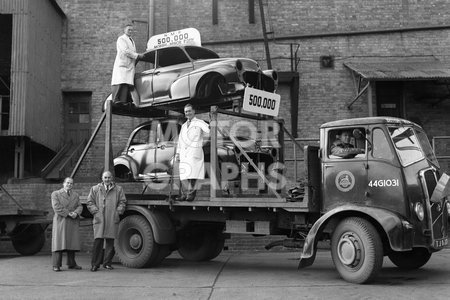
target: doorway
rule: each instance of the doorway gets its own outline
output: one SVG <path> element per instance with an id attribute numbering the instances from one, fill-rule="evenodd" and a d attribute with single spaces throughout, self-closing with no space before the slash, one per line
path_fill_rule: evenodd
<path id="1" fill-rule="evenodd" d="M 77 145 L 89 139 L 91 134 L 91 119 L 90 110 L 92 94 L 91 92 L 63 92 L 64 104 L 64 126 L 65 137 L 64 141 L 66 144 L 72 142 L 73 145 Z"/>
<path id="2" fill-rule="evenodd" d="M 403 82 L 399 81 L 394 81 L 388 82 L 378 81 L 376 84 L 377 111 L 377 116 L 388 116 L 393 117 L 404 118 L 403 84 Z"/>

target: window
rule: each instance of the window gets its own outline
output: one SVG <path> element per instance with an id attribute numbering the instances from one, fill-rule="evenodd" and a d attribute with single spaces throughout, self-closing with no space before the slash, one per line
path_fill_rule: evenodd
<path id="1" fill-rule="evenodd" d="M 419 142 L 416 135 L 411 127 L 389 127 L 388 129 L 396 149 L 401 162 L 403 166 L 409 165 L 424 158 Z"/>
<path id="2" fill-rule="evenodd" d="M 186 45 L 185 49 L 188 54 L 193 60 L 204 59 L 215 59 L 220 57 L 214 52 L 208 49 L 199 47 L 187 46 Z"/>
<path id="3" fill-rule="evenodd" d="M 372 154 L 374 158 L 379 158 L 389 160 L 393 160 L 394 156 L 389 145 L 388 139 L 387 138 L 383 131 L 379 128 L 375 128 L 373 131 L 373 150 Z"/>
<path id="4" fill-rule="evenodd" d="M 167 48 L 158 50 L 158 54 L 157 57 L 158 61 L 158 65 L 159 67 L 163 67 L 175 65 L 190 62 L 189 58 L 188 58 L 185 53 L 182 49 L 175 47 L 171 47 L 173 48 Z"/>
<path id="5" fill-rule="evenodd" d="M 131 142 L 130 145 L 133 145 L 146 144 L 149 140 L 151 130 L 151 126 L 149 125 L 138 130 L 133 137 Z"/>
<path id="6" fill-rule="evenodd" d="M 365 128 L 340 128 L 342 129 L 330 130 L 329 134 L 328 145 L 328 154 L 330 158 L 342 158 L 346 159 L 355 158 L 360 158 L 364 157 L 366 147 L 365 143 L 366 141 L 364 136 L 365 132 Z M 357 135 L 358 131 L 360 136 Z"/>
<path id="7" fill-rule="evenodd" d="M 4 95 L 0 95 L 0 119 L 1 131 L 5 131 L 9 129 L 10 108 L 10 96 Z"/>

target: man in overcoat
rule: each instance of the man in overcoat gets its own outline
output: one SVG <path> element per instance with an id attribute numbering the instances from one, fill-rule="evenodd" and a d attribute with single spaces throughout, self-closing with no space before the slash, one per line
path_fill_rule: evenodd
<path id="1" fill-rule="evenodd" d="M 127 24 L 124 28 L 124 34 L 118 37 L 116 44 L 117 52 L 114 64 L 111 83 L 112 87 L 112 99 L 115 105 L 127 105 L 127 96 L 134 85 L 135 65 L 137 59 L 141 59 L 143 55 L 136 52 L 135 44 L 131 36 L 133 29 L 133 25 Z"/>
<path id="2" fill-rule="evenodd" d="M 205 172 L 203 146 L 203 141 L 206 134 L 209 134 L 210 130 L 209 125 L 204 121 L 195 117 L 195 110 L 191 104 L 187 104 L 184 108 L 185 117 L 188 119 L 182 126 L 178 141 L 176 153 L 176 159 L 179 163 L 181 186 L 181 196 L 176 199 L 178 201 L 192 201 L 195 199 L 197 188 L 197 180 L 205 178 Z"/>
<path id="3" fill-rule="evenodd" d="M 92 213 L 93 217 L 94 245 L 93 245 L 91 263 L 91 271 L 96 272 L 102 262 L 104 268 L 111 270 L 114 268 L 111 265 L 114 254 L 114 240 L 117 238 L 120 219 L 120 215 L 124 213 L 126 205 L 126 200 L 124 192 L 122 188 L 114 183 L 112 173 L 106 170 L 102 175 L 102 182 L 92 187 L 88 196 L 87 203 L 88 210 Z M 103 254 L 103 247 L 105 243 L 105 249 Z"/>
<path id="4" fill-rule="evenodd" d="M 52 228 L 52 253 L 53 271 L 61 271 L 62 261 L 62 254 L 65 250 L 67 253 L 67 262 L 68 268 L 78 270 L 82 268 L 75 262 L 75 252 L 80 250 L 79 225 L 79 217 L 82 211 L 82 205 L 78 193 L 72 190 L 73 186 L 73 179 L 69 177 L 66 177 L 63 183 L 63 188 L 52 193 L 51 198 L 52 206 L 54 213 Z"/>

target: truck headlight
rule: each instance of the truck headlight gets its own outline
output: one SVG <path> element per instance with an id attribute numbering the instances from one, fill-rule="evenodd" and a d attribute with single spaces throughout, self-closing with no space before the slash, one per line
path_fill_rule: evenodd
<path id="1" fill-rule="evenodd" d="M 414 210 L 416 214 L 416 215 L 420 221 L 423 221 L 424 217 L 424 208 L 422 204 L 422 203 L 417 202 L 414 206 Z"/>

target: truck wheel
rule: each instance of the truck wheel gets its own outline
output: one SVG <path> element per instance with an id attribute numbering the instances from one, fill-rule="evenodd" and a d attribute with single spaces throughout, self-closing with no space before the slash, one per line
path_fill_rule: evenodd
<path id="1" fill-rule="evenodd" d="M 402 269 L 412 270 L 413 269 L 417 269 L 421 267 L 427 263 L 431 257 L 432 254 L 425 248 L 414 248 L 410 251 L 402 252 L 393 251 L 388 255 L 389 259 L 398 267 Z"/>
<path id="2" fill-rule="evenodd" d="M 352 217 L 343 220 L 336 228 L 332 236 L 331 247 L 331 253 L 334 264 L 341 277 L 348 282 L 357 283 L 364 283 L 369 281 L 375 277 L 382 267 L 383 259 L 383 249 L 381 240 L 379 234 L 371 223 L 362 218 Z"/>
<path id="3" fill-rule="evenodd" d="M 206 259 L 207 260 L 211 260 L 217 257 L 222 251 L 224 247 L 225 241 L 225 239 L 223 238 L 219 238 L 215 237 L 215 240 L 212 240 L 210 249 L 209 254 Z"/>
<path id="4" fill-rule="evenodd" d="M 151 226 L 147 220 L 143 216 L 137 215 L 132 215 L 125 218 L 120 222 L 119 227 L 118 239 L 115 242 L 115 247 L 120 261 L 124 266 L 132 268 L 153 267 L 162 261 L 159 257 L 160 245 L 155 242 Z"/>
<path id="5" fill-rule="evenodd" d="M 206 261 L 215 258 L 220 252 L 217 253 L 217 249 L 219 245 L 217 244 L 216 239 L 217 239 L 211 231 L 196 228 L 192 229 L 183 231 L 178 241 L 178 251 L 181 256 L 185 259 L 191 261 Z"/>
<path id="6" fill-rule="evenodd" d="M 43 247 L 45 243 L 45 232 L 41 225 L 35 224 L 27 225 L 23 224 L 18 226 L 24 226 L 24 229 L 19 228 L 20 233 L 16 235 L 11 237 L 12 244 L 15 250 L 22 255 L 33 255 L 39 252 Z"/>

